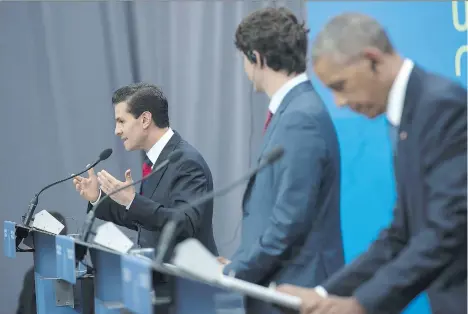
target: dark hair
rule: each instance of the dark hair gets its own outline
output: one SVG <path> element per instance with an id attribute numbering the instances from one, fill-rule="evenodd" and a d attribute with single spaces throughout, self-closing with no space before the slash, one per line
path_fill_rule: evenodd
<path id="1" fill-rule="evenodd" d="M 275 8 L 269 7 L 255 11 L 244 18 L 237 28 L 235 36 L 235 46 L 247 56 L 255 50 L 260 54 L 261 60 L 259 60 L 262 66 L 265 62 L 269 67 L 275 71 L 286 71 L 288 74 L 306 72 L 306 61 L 308 42 L 308 35 L 309 30 L 305 28 L 304 23 L 299 23 L 296 17 L 292 12 L 285 8 Z"/>
<path id="2" fill-rule="evenodd" d="M 126 102 L 128 106 L 128 112 L 132 114 L 137 119 L 143 112 L 147 111 L 152 114 L 152 119 L 158 128 L 162 128 L 169 127 L 168 101 L 161 90 L 157 86 L 146 83 L 135 83 L 137 84 L 132 84 L 122 87 L 115 91 L 112 97 L 112 102 L 114 105 L 122 102 Z"/>

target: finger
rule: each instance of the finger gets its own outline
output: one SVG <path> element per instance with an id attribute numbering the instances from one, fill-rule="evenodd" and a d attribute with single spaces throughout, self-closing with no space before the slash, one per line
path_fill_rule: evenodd
<path id="1" fill-rule="evenodd" d="M 127 183 L 133 182 L 133 180 L 131 175 L 131 171 L 129 168 L 125 173 L 125 178 Z"/>
<path id="2" fill-rule="evenodd" d="M 106 193 L 108 193 L 111 188 L 112 188 L 109 182 L 101 176 L 100 177 L 99 173 L 97 178 L 99 185 L 100 183 L 100 188 Z"/>
<path id="3" fill-rule="evenodd" d="M 73 179 L 74 184 L 76 182 L 80 182 L 84 180 L 84 179 L 86 179 L 81 176 L 78 176 Z"/>
<path id="4" fill-rule="evenodd" d="M 96 175 L 94 169 L 95 168 L 92 168 L 87 171 L 88 175 L 89 178 L 97 176 Z"/>
<path id="5" fill-rule="evenodd" d="M 299 287 L 287 284 L 285 284 L 277 287 L 277 290 L 284 293 L 294 295 L 300 296 L 297 294 L 300 292 L 300 288 Z"/>
<path id="6" fill-rule="evenodd" d="M 109 188 L 106 186 L 101 184 L 100 188 L 102 192 L 106 193 L 104 194 L 109 194 L 110 188 Z M 99 178 L 98 179 L 99 181 Z"/>
<path id="7" fill-rule="evenodd" d="M 80 192 L 81 190 L 81 185 L 80 184 L 76 184 L 75 186 L 76 190 Z"/>
<path id="8" fill-rule="evenodd" d="M 115 186 L 121 183 L 123 183 L 117 179 L 106 171 L 105 170 L 101 170 L 103 171 L 98 172 L 98 177 L 100 176 L 106 180 L 110 183 Z"/>
<path id="9" fill-rule="evenodd" d="M 97 177 L 100 183 L 101 184 L 106 186 L 109 188 L 113 187 L 115 184 L 116 179 L 114 178 L 106 172 L 105 171 L 101 171 L 97 173 Z"/>
<path id="10" fill-rule="evenodd" d="M 311 304 L 308 308 L 309 312 L 313 312 L 315 314 L 340 314 L 343 312 L 339 310 L 334 306 L 335 304 L 330 300 L 325 299 L 323 300 L 314 304 Z"/>

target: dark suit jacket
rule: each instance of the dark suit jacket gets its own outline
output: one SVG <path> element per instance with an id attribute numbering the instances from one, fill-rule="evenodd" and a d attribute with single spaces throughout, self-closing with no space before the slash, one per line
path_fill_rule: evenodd
<path id="1" fill-rule="evenodd" d="M 214 239 L 212 227 L 213 201 L 182 211 L 179 207 L 184 207 L 190 202 L 213 190 L 213 184 L 211 172 L 205 161 L 198 151 L 180 137 L 179 133 L 175 132 L 162 151 L 154 167 L 165 160 L 172 151 L 179 150 L 183 153 L 178 161 L 169 164 L 159 172 L 154 174 L 143 184 L 142 195 L 137 194 L 128 210 L 109 198 L 96 209 L 96 217 L 138 231 L 138 244 L 142 247 L 151 247 L 157 249 L 160 234 L 165 223 L 170 220 L 175 220 L 181 222 L 181 228 L 178 232 L 176 242 L 180 242 L 190 237 L 196 238 L 214 254 L 218 254 Z"/>
<path id="2" fill-rule="evenodd" d="M 456 314 L 466 313 L 467 297 L 466 282 L 467 250 L 466 234 L 467 178 L 467 93 L 464 88 L 439 76 L 428 73 L 416 66 L 409 79 L 399 133 L 395 169 L 398 199 L 392 223 L 362 256 L 330 278 L 323 286 L 329 293 L 344 296 L 354 295 L 369 313 L 398 313 L 414 298 L 420 293 L 427 290 L 433 313 Z"/>
<path id="3" fill-rule="evenodd" d="M 284 156 L 277 162 L 261 171 L 249 183 L 243 200 L 243 230 L 241 243 L 230 264 L 224 268 L 225 275 L 234 270 L 237 278 L 260 284 L 267 285 L 271 282 L 293 284 L 311 288 L 324 280 L 344 264 L 343 249 L 340 222 L 340 158 L 338 141 L 334 126 L 327 110 L 308 80 L 296 86 L 286 95 L 272 119 L 264 137 L 259 159 L 278 145 L 285 148 Z M 251 302 L 248 309 L 253 313 L 271 313 L 272 309 L 254 307 Z"/>

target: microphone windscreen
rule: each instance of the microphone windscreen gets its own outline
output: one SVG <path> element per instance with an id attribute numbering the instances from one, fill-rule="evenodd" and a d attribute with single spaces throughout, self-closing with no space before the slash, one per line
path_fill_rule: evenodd
<path id="1" fill-rule="evenodd" d="M 178 161 L 181 157 L 182 155 L 182 151 L 178 150 L 171 152 L 168 157 L 169 162 L 173 163 L 174 162 Z"/>
<path id="2" fill-rule="evenodd" d="M 280 146 L 278 146 L 274 148 L 266 155 L 265 159 L 269 165 L 270 164 L 273 163 L 280 159 L 284 154 L 284 148 Z"/>
<path id="3" fill-rule="evenodd" d="M 113 151 L 111 148 L 107 148 L 109 149 L 106 149 L 100 153 L 99 158 L 102 161 L 108 159 L 111 155 Z"/>

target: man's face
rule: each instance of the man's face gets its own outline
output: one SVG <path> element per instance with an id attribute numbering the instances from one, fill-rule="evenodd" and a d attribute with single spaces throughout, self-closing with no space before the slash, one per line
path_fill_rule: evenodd
<path id="1" fill-rule="evenodd" d="M 142 116 L 135 118 L 132 114 L 128 112 L 128 104 L 125 102 L 121 102 L 114 105 L 115 112 L 115 120 L 116 124 L 115 129 L 115 134 L 121 138 L 124 146 L 127 151 L 142 149 L 144 138 L 145 130 L 143 126 Z"/>
<path id="2" fill-rule="evenodd" d="M 372 68 L 370 60 L 366 59 L 361 59 L 349 64 L 340 64 L 326 57 L 323 57 L 318 59 L 314 66 L 314 71 L 323 83 L 332 90 L 335 102 L 339 107 L 349 106 L 352 110 L 367 116 L 373 118 L 385 112 L 387 95 L 384 84 L 381 84 L 380 79 L 376 73 Z"/>

